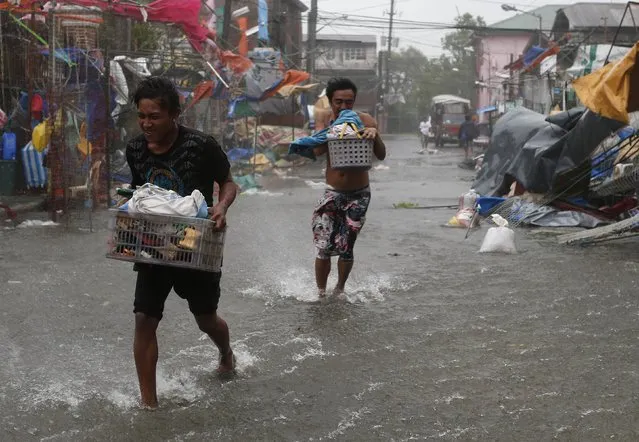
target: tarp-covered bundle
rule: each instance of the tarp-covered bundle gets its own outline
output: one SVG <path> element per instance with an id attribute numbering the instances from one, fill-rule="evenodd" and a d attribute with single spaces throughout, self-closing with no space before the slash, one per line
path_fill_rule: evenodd
<path id="1" fill-rule="evenodd" d="M 482 195 L 491 196 L 500 196 L 506 194 L 514 180 L 529 192 L 544 194 L 548 193 L 574 195 L 584 193 L 588 188 L 590 180 L 590 157 L 601 141 L 625 125 L 623 123 L 603 117 L 583 108 L 577 108 L 548 117 L 524 108 L 517 108 L 507 113 L 496 123 L 491 141 L 491 146 L 485 155 L 483 165 L 474 184 L 473 188 Z"/>

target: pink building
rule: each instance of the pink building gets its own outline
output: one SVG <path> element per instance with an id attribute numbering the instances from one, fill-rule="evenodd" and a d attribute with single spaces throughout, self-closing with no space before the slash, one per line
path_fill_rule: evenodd
<path id="1" fill-rule="evenodd" d="M 517 100 L 518 94 L 515 79 L 505 67 L 520 56 L 533 38 L 538 39 L 540 30 L 539 16 L 541 19 L 542 30 L 547 35 L 552 27 L 557 11 L 564 5 L 547 5 L 529 11 L 525 14 L 520 13 L 508 19 L 490 25 L 483 30 L 475 34 L 475 49 L 477 57 L 477 96 L 476 103 L 479 110 L 486 107 L 495 105 L 502 111 L 507 101 Z"/>

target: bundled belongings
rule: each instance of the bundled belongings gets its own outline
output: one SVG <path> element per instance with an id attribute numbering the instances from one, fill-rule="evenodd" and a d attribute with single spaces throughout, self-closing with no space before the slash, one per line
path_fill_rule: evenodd
<path id="1" fill-rule="evenodd" d="M 343 129 L 345 133 L 349 126 L 348 132 L 355 132 L 354 128 L 361 132 L 364 128 L 364 125 L 356 112 L 349 110 L 343 110 L 335 121 L 328 127 L 310 136 L 298 139 L 289 145 L 289 154 L 297 154 L 312 159 L 316 159 L 313 149 L 325 144 L 329 141 L 329 135 L 333 134 L 333 138 L 337 138 Z"/>
<path id="2" fill-rule="evenodd" d="M 225 234 L 225 230 L 215 230 L 215 223 L 207 218 L 208 209 L 200 192 L 196 190 L 192 195 L 185 197 L 176 196 L 175 192 L 168 191 L 146 183 L 134 192 L 130 200 L 118 210 L 113 211 L 114 216 L 110 223 L 110 235 L 108 247 L 107 258 L 131 262 L 187 268 L 213 272 L 221 271 Z"/>

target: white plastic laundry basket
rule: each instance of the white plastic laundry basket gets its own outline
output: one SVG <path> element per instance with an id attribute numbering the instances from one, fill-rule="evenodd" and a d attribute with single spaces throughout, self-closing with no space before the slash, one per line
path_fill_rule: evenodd
<path id="1" fill-rule="evenodd" d="M 331 167 L 335 169 L 350 168 L 370 168 L 372 165 L 374 140 L 351 137 L 345 137 L 343 138 L 334 138 L 328 140 L 328 144 Z"/>

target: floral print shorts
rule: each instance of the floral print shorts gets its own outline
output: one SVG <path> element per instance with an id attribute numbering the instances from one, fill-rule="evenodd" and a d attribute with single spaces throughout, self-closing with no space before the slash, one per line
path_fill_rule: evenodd
<path id="1" fill-rule="evenodd" d="M 332 256 L 339 256 L 341 260 L 353 261 L 353 248 L 358 235 L 364 224 L 371 197 L 370 186 L 358 190 L 352 191 L 339 191 L 328 188 L 315 207 L 312 220 L 312 227 L 314 239 L 314 244 L 317 249 L 317 259 L 328 259 Z"/>

